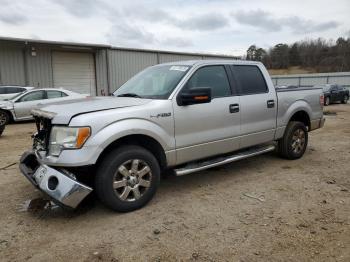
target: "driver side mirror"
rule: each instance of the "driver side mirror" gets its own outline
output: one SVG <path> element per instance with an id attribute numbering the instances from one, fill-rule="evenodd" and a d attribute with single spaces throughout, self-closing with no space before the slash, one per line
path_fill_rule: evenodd
<path id="1" fill-rule="evenodd" d="M 196 104 L 207 103 L 211 102 L 211 88 L 205 87 L 201 88 L 196 88 L 187 90 L 181 93 L 180 94 L 177 98 L 177 102 L 179 106 L 182 106 Z"/>

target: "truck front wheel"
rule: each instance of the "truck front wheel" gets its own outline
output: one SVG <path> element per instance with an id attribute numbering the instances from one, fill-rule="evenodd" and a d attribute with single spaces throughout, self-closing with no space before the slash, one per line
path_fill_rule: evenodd
<path id="1" fill-rule="evenodd" d="M 8 124 L 9 120 L 10 120 L 10 116 L 9 115 L 6 111 L 2 110 L 0 110 L 0 125 L 3 125 Z"/>
<path id="2" fill-rule="evenodd" d="M 157 160 L 149 151 L 141 147 L 132 145 L 123 146 L 113 150 L 104 157 L 98 168 L 95 180 L 95 189 L 98 196 L 103 203 L 108 207 L 116 211 L 123 212 L 133 211 L 142 207 L 150 201 L 154 195 L 160 182 L 160 168 Z"/>
<path id="3" fill-rule="evenodd" d="M 282 139 L 278 141 L 278 148 L 279 154 L 283 157 L 287 159 L 297 159 L 303 156 L 307 147 L 308 141 L 308 134 L 306 126 L 301 122 L 295 121 L 291 121 L 287 126 L 284 135 Z"/>

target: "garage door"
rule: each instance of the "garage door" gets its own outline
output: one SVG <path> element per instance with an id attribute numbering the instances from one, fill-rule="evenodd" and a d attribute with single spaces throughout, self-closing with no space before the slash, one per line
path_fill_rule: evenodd
<path id="1" fill-rule="evenodd" d="M 78 93 L 95 95 L 96 92 L 95 69 L 93 54 L 89 53 L 60 52 L 53 52 L 52 60 L 53 68 L 53 73 L 54 87 L 61 87 Z"/>

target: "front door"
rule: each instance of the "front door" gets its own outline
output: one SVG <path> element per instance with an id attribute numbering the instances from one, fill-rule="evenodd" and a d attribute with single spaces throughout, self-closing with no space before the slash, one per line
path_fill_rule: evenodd
<path id="1" fill-rule="evenodd" d="M 175 127 L 175 132 L 177 164 L 186 162 L 232 151 L 239 148 L 240 116 L 240 112 L 235 109 L 239 104 L 239 96 L 234 96 L 229 82 L 226 68 L 222 65 L 216 65 L 212 66 L 204 66 L 195 71 L 180 93 L 190 89 L 202 87 L 210 87 L 212 91 L 212 99 L 210 103 L 181 106 L 178 105 L 176 99 L 173 100 Z"/>
<path id="2" fill-rule="evenodd" d="M 38 107 L 44 103 L 46 96 L 45 91 L 39 90 L 37 91 L 32 91 L 24 95 L 17 100 L 16 100 L 14 104 L 14 108 L 15 114 L 17 119 L 30 119 L 31 117 L 31 110 Z"/>

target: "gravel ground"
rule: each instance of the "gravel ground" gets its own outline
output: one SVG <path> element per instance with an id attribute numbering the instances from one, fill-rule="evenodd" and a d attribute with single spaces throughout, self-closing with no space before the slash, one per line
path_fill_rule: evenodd
<path id="1" fill-rule="evenodd" d="M 0 261 L 226 261 L 350 261 L 350 105 L 335 105 L 324 108 L 329 112 L 325 127 L 310 134 L 309 146 L 303 158 L 295 161 L 282 160 L 273 153 L 256 157 L 202 172 L 182 177 L 169 177 L 163 180 L 155 198 L 143 209 L 127 214 L 114 213 L 105 208 L 96 200 L 92 199 L 88 205 L 73 212 L 60 209 L 44 210 L 40 209 L 29 212 L 24 208 L 26 201 L 38 198 L 42 195 L 19 173 L 18 160 L 22 152 L 31 146 L 30 134 L 35 130 L 34 123 L 13 124 L 8 126 L 0 140 Z"/>

